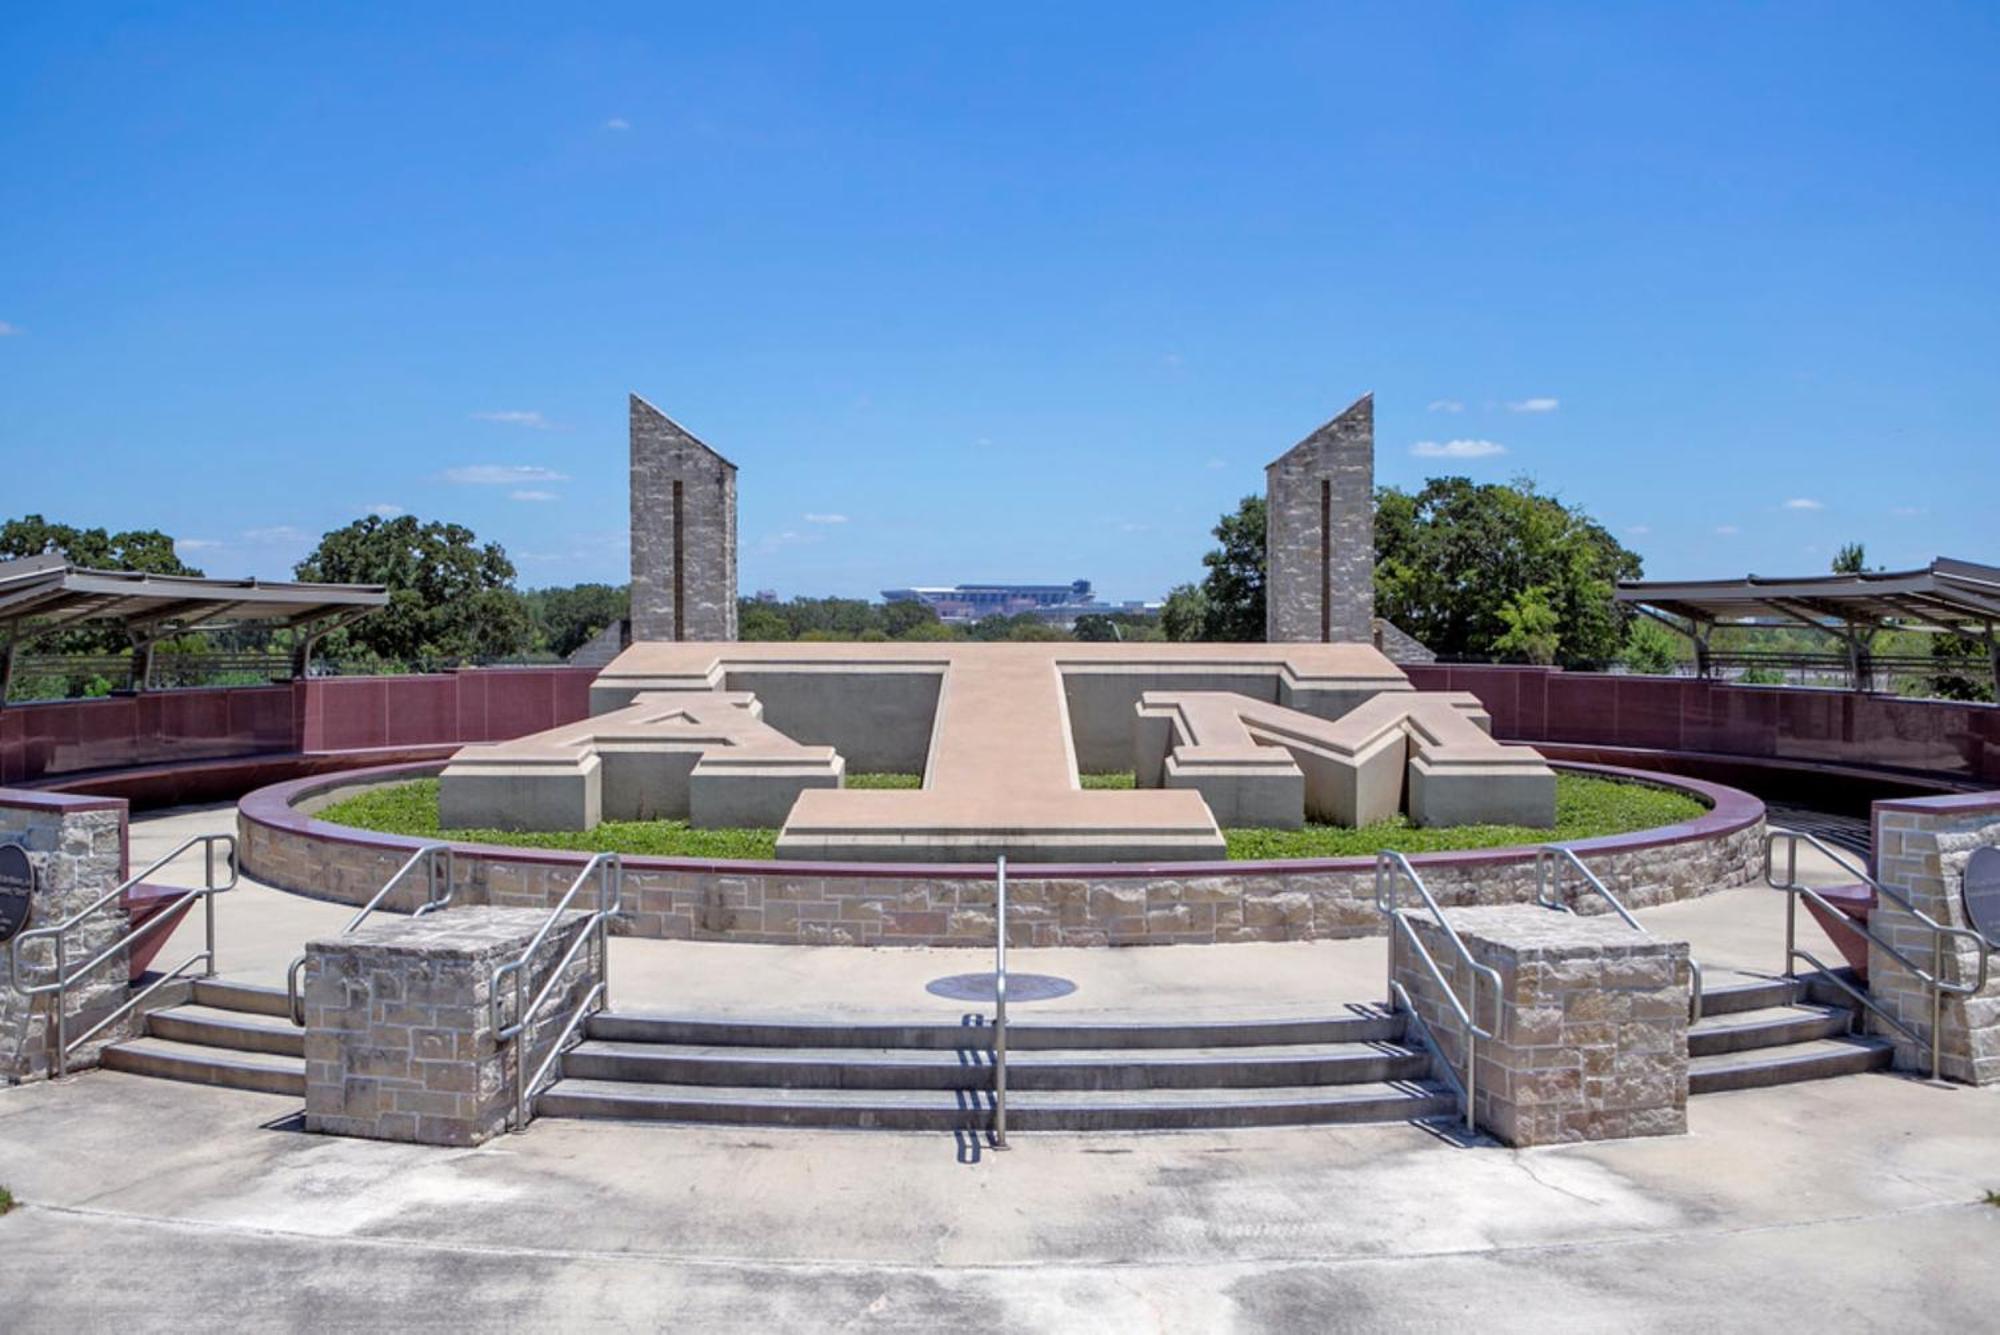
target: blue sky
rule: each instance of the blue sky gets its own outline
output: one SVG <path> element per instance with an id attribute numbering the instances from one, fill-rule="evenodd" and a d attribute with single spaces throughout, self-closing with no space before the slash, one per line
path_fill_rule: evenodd
<path id="1" fill-rule="evenodd" d="M 0 62 L 0 512 L 169 531 L 211 573 L 282 576 L 320 533 L 377 506 L 461 521 L 507 545 L 526 585 L 624 578 L 625 392 L 639 391 L 742 466 L 743 588 L 864 595 L 896 583 L 1092 577 L 1107 596 L 1150 597 L 1197 574 L 1215 515 L 1261 485 L 1261 466 L 1366 389 L 1378 395 L 1378 480 L 1410 487 L 1441 471 L 1500 481 L 1524 473 L 1601 517 L 1663 577 L 1816 571 L 1849 538 L 1892 565 L 1943 554 L 2000 562 L 2000 8 L 1992 5 L 641 5 L 445 7 L 6 4 Z"/>

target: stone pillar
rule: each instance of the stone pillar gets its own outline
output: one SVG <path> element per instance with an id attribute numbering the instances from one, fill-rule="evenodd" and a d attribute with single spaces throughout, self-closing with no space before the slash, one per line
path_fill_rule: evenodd
<path id="1" fill-rule="evenodd" d="M 1373 644 L 1373 516 L 1373 394 L 1364 396 L 1267 467 L 1267 522 L 1266 641 Z"/>
<path id="2" fill-rule="evenodd" d="M 543 910 L 479 907 L 449 910 L 413 918 L 377 918 L 350 934 L 309 941 L 304 981 L 307 1130 L 321 1133 L 452 1146 L 475 1145 L 506 1129 L 515 1107 L 519 1079 L 515 1045 L 521 1043 L 526 1075 L 532 1078 L 577 1004 L 603 973 L 593 945 L 584 945 L 534 1024 L 511 1042 L 497 1039 L 491 1004 L 494 968 L 521 955 L 549 915 Z M 542 944 L 523 982 L 530 1003 L 589 918 L 571 911 Z M 503 995 L 503 1012 L 513 1018 L 511 997 Z"/>
<path id="3" fill-rule="evenodd" d="M 1964 869 L 1975 847 L 2000 844 L 2000 791 L 1922 799 L 1882 801 L 1873 805 L 1878 879 L 1936 922 L 1969 929 L 1962 896 Z M 1988 987 L 1975 996 L 1945 996 L 1941 1010 L 1940 1074 L 1947 1079 L 1976 1084 L 2000 1083 L 2000 959 L 1995 959 Z M 1869 995 L 1926 1039 L 1921 1047 L 1871 1014 L 1870 1029 L 1895 1042 L 1898 1070 L 1925 1071 L 1929 1063 L 1932 1014 L 1931 991 L 1884 949 L 1870 943 Z M 1897 903 L 1884 896 L 1870 914 L 1869 927 L 1927 970 L 1932 966 L 1933 934 Z M 1970 983 L 1978 975 L 1979 951 L 1964 942 L 1944 953 L 1941 976 L 1953 983 Z"/>
<path id="4" fill-rule="evenodd" d="M 1526 904 L 1447 910 L 1449 920 L 1478 963 L 1496 969 L 1500 978 L 1497 1001 L 1489 979 L 1481 978 L 1474 1018 L 1497 1035 L 1476 1046 L 1474 1115 L 1477 1126 L 1515 1147 L 1686 1132 L 1689 949 L 1687 943 L 1650 937 L 1609 916 L 1580 917 Z M 1462 1079 L 1465 1033 L 1434 979 L 1405 941 L 1391 937 L 1391 976 L 1403 985 L 1454 1074 Z M 1471 981 L 1439 926 L 1419 918 L 1414 927 L 1463 1002 L 1471 1002 Z"/>
<path id="5" fill-rule="evenodd" d="M 37 881 L 24 931 L 61 922 L 119 884 L 126 870 L 126 802 L 121 799 L 91 798 L 15 790 L 0 790 L 0 841 L 24 845 Z M 23 998 L 12 985 L 11 951 L 0 945 L 0 1085 L 12 1085 L 47 1077 L 54 1065 L 54 995 Z M 68 1034 L 79 1035 L 125 1000 L 129 990 L 128 964 L 122 950 L 67 992 L 65 1006 Z M 92 957 L 128 928 L 126 913 L 114 904 L 66 938 L 70 967 Z M 127 1036 L 123 1024 L 112 1026 L 69 1057 L 71 1071 L 95 1066 L 102 1047 Z M 24 965 L 31 986 L 53 977 L 54 952 L 45 944 L 23 947 Z"/>
<path id="6" fill-rule="evenodd" d="M 735 466 L 635 394 L 630 399 L 631 629 L 633 641 L 734 641 L 737 637 L 737 515 Z"/>

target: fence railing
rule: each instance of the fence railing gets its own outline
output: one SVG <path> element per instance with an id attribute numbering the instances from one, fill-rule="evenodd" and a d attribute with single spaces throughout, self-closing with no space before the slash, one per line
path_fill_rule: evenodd
<path id="1" fill-rule="evenodd" d="M 1409 946 L 1436 984 L 1439 992 L 1457 1019 L 1464 1035 L 1463 1076 L 1459 1082 L 1467 1131 L 1475 1130 L 1477 1083 L 1477 1045 L 1480 1040 L 1493 1041 L 1497 1029 L 1478 1022 L 1480 980 L 1486 980 L 1497 1017 L 1502 981 L 1497 970 L 1476 961 L 1413 866 L 1402 853 L 1386 850 L 1378 854 L 1376 870 L 1376 904 L 1390 921 L 1391 945 L 1388 955 L 1390 1005 L 1414 1015 L 1428 1032 L 1429 1026 L 1407 991 L 1395 977 L 1397 943 Z M 1414 910 L 1400 906 L 1400 886 L 1409 886 L 1451 948 L 1457 972 L 1467 979 L 1467 998 L 1462 998 L 1412 924 Z"/>
<path id="2" fill-rule="evenodd" d="M 147 998 L 200 964 L 204 978 L 215 976 L 216 944 L 215 896 L 235 888 L 238 878 L 235 836 L 214 834 L 193 837 L 60 922 L 20 932 L 8 943 L 13 986 L 22 996 L 53 995 L 54 1040 L 52 1058 L 56 1078 L 67 1076 L 70 1053 L 142 1005 Z M 109 962 L 126 969 L 126 953 L 133 942 L 152 933 L 169 933 L 196 898 L 205 902 L 204 947 L 125 1000 L 77 1036 L 69 1036 L 69 989 Z M 123 895 L 197 846 L 203 849 L 203 885 L 191 887 L 156 908 L 143 923 L 123 931 L 87 959 L 71 968 L 69 956 L 71 934 L 116 912 Z M 52 964 L 46 968 L 24 956 L 24 949 L 46 942 Z M 227 881 L 217 882 L 217 850 L 222 849 Z M 46 981 L 30 984 L 25 979 L 45 972 L 51 975 Z"/>

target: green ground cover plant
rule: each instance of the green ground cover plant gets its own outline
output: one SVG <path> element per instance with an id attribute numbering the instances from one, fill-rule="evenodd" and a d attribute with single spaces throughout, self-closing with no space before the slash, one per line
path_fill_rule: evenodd
<path id="1" fill-rule="evenodd" d="M 1557 825 L 1552 829 L 1500 825 L 1418 828 L 1401 817 L 1359 829 L 1311 823 L 1301 830 L 1226 829 L 1228 856 L 1236 860 L 1309 859 L 1370 855 L 1385 849 L 1415 853 L 1568 841 L 1647 829 L 1693 819 L 1706 808 L 1684 793 L 1644 784 L 1559 772 L 1557 782 Z M 438 780 L 425 779 L 370 788 L 317 812 L 320 820 L 391 834 L 513 846 L 668 857 L 759 860 L 775 858 L 776 829 L 696 829 L 681 821 L 605 822 L 588 832 L 516 832 L 470 829 L 442 830 L 438 823 Z M 848 775 L 849 788 L 912 789 L 920 787 L 920 776 L 904 774 Z M 1086 789 L 1131 789 L 1135 782 L 1129 773 L 1082 776 Z"/>

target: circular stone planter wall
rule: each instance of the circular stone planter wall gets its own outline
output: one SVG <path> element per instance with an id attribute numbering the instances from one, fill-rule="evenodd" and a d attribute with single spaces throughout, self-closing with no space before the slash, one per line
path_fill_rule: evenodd
<path id="1" fill-rule="evenodd" d="M 822 945 L 991 946 L 994 932 L 994 885 L 990 866 L 693 860 L 625 857 L 623 932 L 640 937 Z M 1305 940 L 1377 935 L 1385 929 L 1374 895 L 1373 857 L 1314 860 L 1156 864 L 1017 865 L 1010 868 L 1010 943 L 1023 946 L 1081 946 Z M 267 884 L 317 898 L 360 905 L 425 841 L 323 823 L 309 813 L 361 786 L 433 776 L 443 767 L 435 763 L 384 767 L 285 782 L 250 793 L 238 806 L 242 871 Z M 1742 791 L 1699 781 L 1604 766 L 1569 764 L 1559 768 L 1667 787 L 1693 795 L 1710 809 L 1690 822 L 1569 844 L 1628 907 L 1643 909 L 1751 880 L 1761 865 L 1765 807 Z M 456 844 L 457 904 L 546 907 L 558 900 L 589 857 L 584 853 Z M 1410 859 L 1440 902 L 1448 906 L 1529 902 L 1535 894 L 1534 849 L 1521 847 L 1415 855 Z"/>

